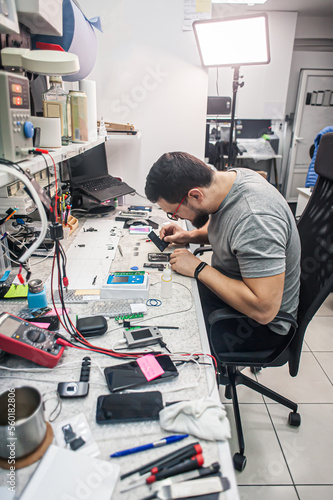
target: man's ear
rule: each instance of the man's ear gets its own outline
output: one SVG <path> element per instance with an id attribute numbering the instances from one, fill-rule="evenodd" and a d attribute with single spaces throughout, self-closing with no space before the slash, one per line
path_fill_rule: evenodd
<path id="1" fill-rule="evenodd" d="M 203 191 L 199 188 L 192 188 L 188 193 L 188 197 L 194 201 L 201 203 L 203 199 Z"/>

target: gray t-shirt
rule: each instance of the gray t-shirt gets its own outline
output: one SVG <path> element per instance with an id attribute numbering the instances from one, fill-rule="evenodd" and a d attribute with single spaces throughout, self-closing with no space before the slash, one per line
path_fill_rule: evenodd
<path id="1" fill-rule="evenodd" d="M 212 266 L 228 277 L 235 279 L 269 277 L 285 272 L 285 281 L 282 302 L 280 310 L 290 313 L 295 319 L 297 314 L 299 291 L 300 265 L 300 244 L 298 232 L 293 215 L 286 201 L 280 193 L 260 175 L 254 171 L 242 168 L 233 169 L 238 175 L 230 191 L 216 212 L 211 215 L 208 231 L 208 238 L 213 250 Z M 285 334 L 289 331 L 289 325 L 282 321 L 281 323 L 269 324 L 270 329 L 276 333 Z"/>

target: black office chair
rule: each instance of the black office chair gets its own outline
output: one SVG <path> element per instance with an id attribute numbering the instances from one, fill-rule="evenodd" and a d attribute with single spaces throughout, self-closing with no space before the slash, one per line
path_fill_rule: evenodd
<path id="1" fill-rule="evenodd" d="M 225 395 L 228 399 L 232 399 L 239 446 L 239 452 L 235 453 L 233 458 L 235 470 L 242 471 L 246 465 L 245 448 L 238 401 L 236 386 L 242 384 L 258 392 L 291 409 L 288 420 L 289 425 L 299 426 L 301 422 L 300 416 L 297 412 L 297 404 L 260 384 L 256 381 L 244 375 L 237 367 L 250 367 L 253 374 L 265 367 L 282 366 L 288 362 L 290 376 L 295 377 L 298 371 L 303 340 L 307 326 L 321 305 L 333 289 L 333 132 L 323 135 L 318 151 L 315 166 L 315 170 L 319 177 L 311 197 L 299 221 L 298 226 L 301 242 L 301 276 L 300 299 L 298 311 L 297 323 L 287 314 L 280 312 L 275 319 L 284 319 L 290 323 L 290 331 L 282 340 L 281 346 L 277 349 L 269 349 L 257 352 L 245 352 L 216 353 L 214 347 L 214 336 L 223 333 L 223 321 L 232 318 L 247 318 L 243 315 L 229 307 L 214 311 L 209 317 L 210 329 L 210 345 L 224 374 L 220 379 L 220 384 L 226 385 Z M 197 249 L 197 254 L 207 250 L 204 246 L 203 249 Z"/>

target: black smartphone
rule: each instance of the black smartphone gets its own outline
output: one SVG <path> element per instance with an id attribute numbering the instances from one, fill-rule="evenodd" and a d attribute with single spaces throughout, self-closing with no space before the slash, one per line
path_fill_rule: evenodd
<path id="1" fill-rule="evenodd" d="M 156 245 L 158 249 L 162 252 L 166 249 L 169 244 L 169 243 L 162 240 L 159 237 L 154 231 L 151 231 L 148 235 L 148 236 L 152 242 Z"/>
<path id="2" fill-rule="evenodd" d="M 115 392 L 141 385 L 151 384 L 169 379 L 178 376 L 178 372 L 176 367 L 173 363 L 168 355 L 162 355 L 155 358 L 165 372 L 162 375 L 150 381 L 148 381 L 136 361 L 132 361 L 127 363 L 105 368 L 104 371 L 108 387 L 111 392 Z"/>
<path id="3" fill-rule="evenodd" d="M 115 394 L 99 396 L 97 400 L 96 417 L 96 423 L 101 424 L 131 422 L 145 420 L 158 420 L 160 410 L 164 407 L 161 393 L 158 391 L 151 391 L 153 392 L 148 392 L 124 394 Z"/>

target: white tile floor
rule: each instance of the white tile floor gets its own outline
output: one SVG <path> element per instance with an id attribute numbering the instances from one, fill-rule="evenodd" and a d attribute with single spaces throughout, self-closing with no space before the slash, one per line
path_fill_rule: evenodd
<path id="1" fill-rule="evenodd" d="M 257 375 L 258 381 L 296 402 L 299 406 L 302 422 L 300 428 L 290 427 L 287 423 L 289 410 L 257 394 L 243 386 L 238 386 L 242 422 L 245 438 L 245 454 L 247 458 L 247 464 L 244 471 L 236 474 L 241 500 L 315 500 L 333 500 L 333 463 L 332 459 L 333 445 L 333 294 L 331 294 L 309 325 L 305 335 L 305 341 L 298 376 L 294 378 L 290 377 L 287 366 L 279 368 L 266 368 Z M 225 404 L 232 427 L 232 437 L 230 444 L 232 453 L 238 451 L 232 406 L 224 397 L 224 388 L 220 387 L 221 401 Z M 246 375 L 253 376 L 247 368 Z"/>

